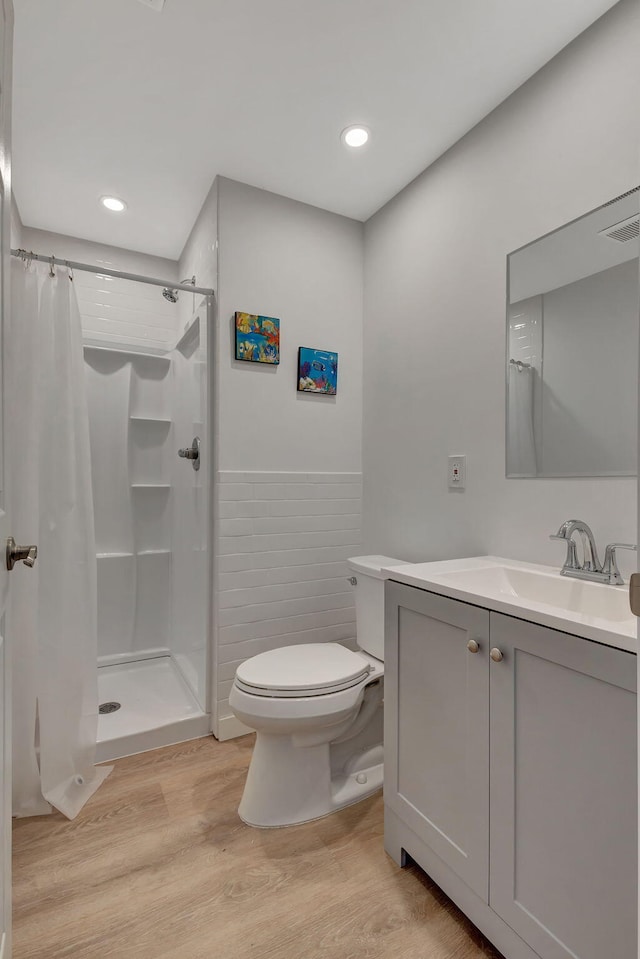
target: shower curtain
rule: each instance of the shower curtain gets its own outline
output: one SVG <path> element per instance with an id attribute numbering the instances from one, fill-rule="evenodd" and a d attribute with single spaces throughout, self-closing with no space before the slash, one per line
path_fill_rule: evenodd
<path id="1" fill-rule="evenodd" d="M 507 476 L 537 476 L 537 468 L 533 420 L 534 378 L 535 372 L 533 367 L 525 366 L 519 368 L 515 363 L 509 363 L 509 370 L 507 424 Z"/>
<path id="2" fill-rule="evenodd" d="M 54 808 L 73 819 L 111 770 L 94 767 L 97 729 L 97 643 L 96 564 L 88 422 L 84 376 L 81 323 L 74 287 L 67 270 L 56 267 L 54 277 L 46 266 L 12 262 L 12 306 L 7 335 L 7 383 L 10 406 L 5 439 L 8 479 L 13 509 L 13 527 L 20 542 L 38 543 L 38 559 L 32 570 L 19 563 L 13 570 L 8 622 L 13 651 L 13 815 L 20 816 L 43 814 Z"/>

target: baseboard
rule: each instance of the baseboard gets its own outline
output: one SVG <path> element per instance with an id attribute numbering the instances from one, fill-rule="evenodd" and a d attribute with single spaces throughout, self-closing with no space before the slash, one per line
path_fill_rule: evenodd
<path id="1" fill-rule="evenodd" d="M 214 731 L 214 734 L 219 741 L 225 741 L 243 736 L 254 732 L 254 730 L 248 727 L 234 716 L 226 716 L 218 718 L 217 727 Z"/>

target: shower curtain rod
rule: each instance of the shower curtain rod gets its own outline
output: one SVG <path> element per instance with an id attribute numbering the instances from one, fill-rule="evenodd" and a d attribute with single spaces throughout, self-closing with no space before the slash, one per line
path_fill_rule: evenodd
<path id="1" fill-rule="evenodd" d="M 191 284 L 179 283 L 172 280 L 163 280 L 125 272 L 56 257 L 52 255 L 44 255 L 21 249 L 11 249 L 11 255 L 26 260 L 34 260 L 48 263 L 53 266 L 57 265 L 80 271 L 140 282 L 161 287 L 209 296 L 215 293 L 214 289 L 199 287 Z"/>

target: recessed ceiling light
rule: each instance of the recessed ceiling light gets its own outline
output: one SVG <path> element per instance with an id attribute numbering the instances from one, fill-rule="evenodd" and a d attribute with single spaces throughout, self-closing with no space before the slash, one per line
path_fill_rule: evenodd
<path id="1" fill-rule="evenodd" d="M 126 208 L 126 203 L 122 200 L 116 197 L 110 196 L 101 196 L 101 202 L 105 208 L 113 212 L 123 212 Z"/>
<path id="2" fill-rule="evenodd" d="M 369 130 L 365 127 L 361 125 L 353 125 L 346 128 L 342 131 L 341 138 L 346 145 L 353 148 L 362 147 L 368 142 L 370 135 Z"/>

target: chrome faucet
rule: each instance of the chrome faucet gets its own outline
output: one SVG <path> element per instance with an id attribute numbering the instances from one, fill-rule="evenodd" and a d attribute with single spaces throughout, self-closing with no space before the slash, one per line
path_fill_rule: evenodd
<path id="1" fill-rule="evenodd" d="M 632 544 L 614 543 L 610 544 L 606 547 L 604 564 L 600 563 L 594 536 L 592 531 L 586 523 L 580 520 L 572 519 L 564 522 L 555 535 L 551 535 L 550 538 L 565 541 L 567 548 L 565 561 L 560 571 L 561 575 L 613 585 L 622 585 L 624 581 L 617 566 L 616 550 L 622 548 L 637 551 L 637 546 Z M 578 560 L 576 543 L 573 537 L 576 532 L 580 535 L 582 547 L 582 565 Z"/>

